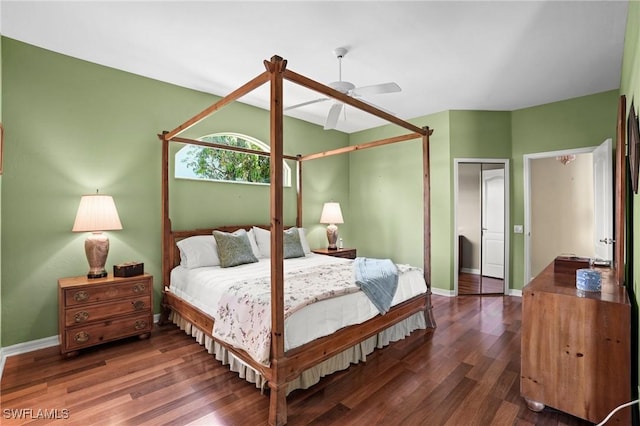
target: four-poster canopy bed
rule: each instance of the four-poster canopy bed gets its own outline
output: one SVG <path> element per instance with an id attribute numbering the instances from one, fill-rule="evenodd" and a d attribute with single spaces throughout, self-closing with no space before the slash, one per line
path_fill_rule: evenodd
<path id="1" fill-rule="evenodd" d="M 313 376 L 312 383 L 321 376 L 363 359 L 373 348 L 404 337 L 417 328 L 435 328 L 431 302 L 430 269 L 430 210 L 429 137 L 432 132 L 428 127 L 420 128 L 347 95 L 287 69 L 285 60 L 275 55 L 270 61 L 264 60 L 266 71 L 171 131 L 158 135 L 162 142 L 162 274 L 164 289 L 163 294 L 161 323 L 166 322 L 170 314 L 173 321 L 193 335 L 221 360 L 249 381 L 268 385 L 270 389 L 269 424 L 285 424 L 287 420 L 286 394 L 295 386 L 307 387 L 302 376 L 308 373 Z M 383 315 L 374 314 L 363 322 L 344 325 L 336 331 L 286 350 L 285 328 L 289 332 L 289 322 L 285 325 L 286 294 L 284 257 L 285 237 L 283 219 L 283 159 L 296 160 L 298 184 L 296 228 L 302 228 L 302 163 L 306 161 L 409 140 L 422 137 L 424 189 L 424 266 L 419 275 L 423 290 L 417 294 L 410 294 L 393 306 Z M 195 236 L 211 236 L 214 229 L 230 233 L 242 228 L 253 233 L 261 230 L 251 226 L 234 226 L 186 231 L 173 231 L 169 215 L 169 142 L 202 145 L 270 156 L 270 224 L 262 226 L 264 232 L 269 232 L 267 243 L 271 254 L 265 261 L 270 271 L 269 290 L 269 338 L 268 362 L 259 362 L 245 350 L 213 336 L 215 323 L 213 315 L 170 289 L 174 268 L 181 264 L 179 242 Z M 411 131 L 409 134 L 309 155 L 289 156 L 283 154 L 283 83 L 285 79 L 377 116 Z M 267 82 L 270 82 L 270 153 L 265 153 L 224 146 L 178 137 L 180 133 L 247 93 Z M 341 357 L 344 365 L 337 367 L 331 364 Z M 363 354 L 353 355 L 354 350 Z"/>

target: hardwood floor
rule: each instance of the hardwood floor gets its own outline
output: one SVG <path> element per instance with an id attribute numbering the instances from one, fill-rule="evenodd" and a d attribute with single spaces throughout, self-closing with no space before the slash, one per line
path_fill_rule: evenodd
<path id="1" fill-rule="evenodd" d="M 529 412 L 519 394 L 521 300 L 515 297 L 483 297 L 470 296 L 451 298 L 433 296 L 437 327 L 436 331 L 416 331 L 408 338 L 373 353 L 365 362 L 329 376 L 310 389 L 292 393 L 288 398 L 288 425 L 588 425 L 591 424 L 548 408 L 540 413 Z M 266 423 L 269 401 L 268 396 L 223 367 L 199 345 L 176 327 L 155 328 L 149 340 L 129 339 L 81 351 L 76 359 L 63 359 L 55 347 L 8 358 L 1 383 L 1 423 L 5 425 L 24 424 L 107 425 L 121 424 L 132 425 L 257 425 Z M 38 416 L 68 418 L 55 421 L 31 421 Z"/>
<path id="2" fill-rule="evenodd" d="M 504 294 L 504 280 L 474 274 L 464 273 L 460 272 L 458 276 L 458 294 L 461 295 L 495 294 Z"/>

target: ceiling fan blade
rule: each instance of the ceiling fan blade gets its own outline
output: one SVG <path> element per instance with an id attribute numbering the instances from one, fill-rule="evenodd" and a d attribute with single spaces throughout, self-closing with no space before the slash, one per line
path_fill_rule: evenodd
<path id="1" fill-rule="evenodd" d="M 373 85 L 368 86 L 358 87 L 352 90 L 352 94 L 355 96 L 365 96 L 397 92 L 400 92 L 401 90 L 400 86 L 394 82 L 388 82 L 390 83 L 385 83 Z"/>
<path id="2" fill-rule="evenodd" d="M 326 130 L 331 129 L 335 129 L 342 109 L 343 105 L 342 103 L 334 103 L 331 108 L 328 114 L 324 128 Z"/>
<path id="3" fill-rule="evenodd" d="M 329 98 L 319 98 L 317 99 L 305 102 L 291 106 L 284 108 L 284 112 L 285 111 L 297 108 L 324 101 L 329 100 Z"/>

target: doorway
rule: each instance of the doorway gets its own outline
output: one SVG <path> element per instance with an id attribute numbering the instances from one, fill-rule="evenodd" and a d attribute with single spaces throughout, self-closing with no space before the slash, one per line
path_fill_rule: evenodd
<path id="1" fill-rule="evenodd" d="M 524 284 L 528 283 L 558 255 L 572 255 L 599 259 L 605 261 L 611 261 L 613 257 L 613 227 L 612 140 L 608 138 L 601 146 L 524 155 L 525 213 L 524 233 L 525 239 L 525 269 Z"/>
<path id="2" fill-rule="evenodd" d="M 507 294 L 509 286 L 508 280 L 509 276 L 508 260 L 509 246 L 508 220 L 509 194 L 509 159 L 454 159 L 454 226 L 455 232 L 454 269 L 454 291 L 456 295 L 500 295 Z"/>

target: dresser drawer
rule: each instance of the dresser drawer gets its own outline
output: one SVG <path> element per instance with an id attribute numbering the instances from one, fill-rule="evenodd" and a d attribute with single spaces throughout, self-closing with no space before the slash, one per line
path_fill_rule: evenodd
<path id="1" fill-rule="evenodd" d="M 89 322 L 107 319 L 116 316 L 122 316 L 135 313 L 150 313 L 152 309 L 151 303 L 151 295 L 126 299 L 107 303 L 69 308 L 65 310 L 65 326 L 71 326 L 83 324 Z"/>
<path id="2" fill-rule="evenodd" d="M 148 280 L 143 279 L 128 282 L 88 285 L 81 287 L 66 288 L 64 292 L 64 302 L 66 307 L 75 306 L 92 303 L 145 295 L 150 295 L 152 290 Z"/>
<path id="3" fill-rule="evenodd" d="M 149 313 L 139 315 L 135 315 L 89 324 L 85 326 L 78 326 L 69 328 L 64 331 L 65 335 L 63 352 L 67 352 L 126 337 L 138 335 L 151 331 L 153 320 L 153 316 Z"/>

